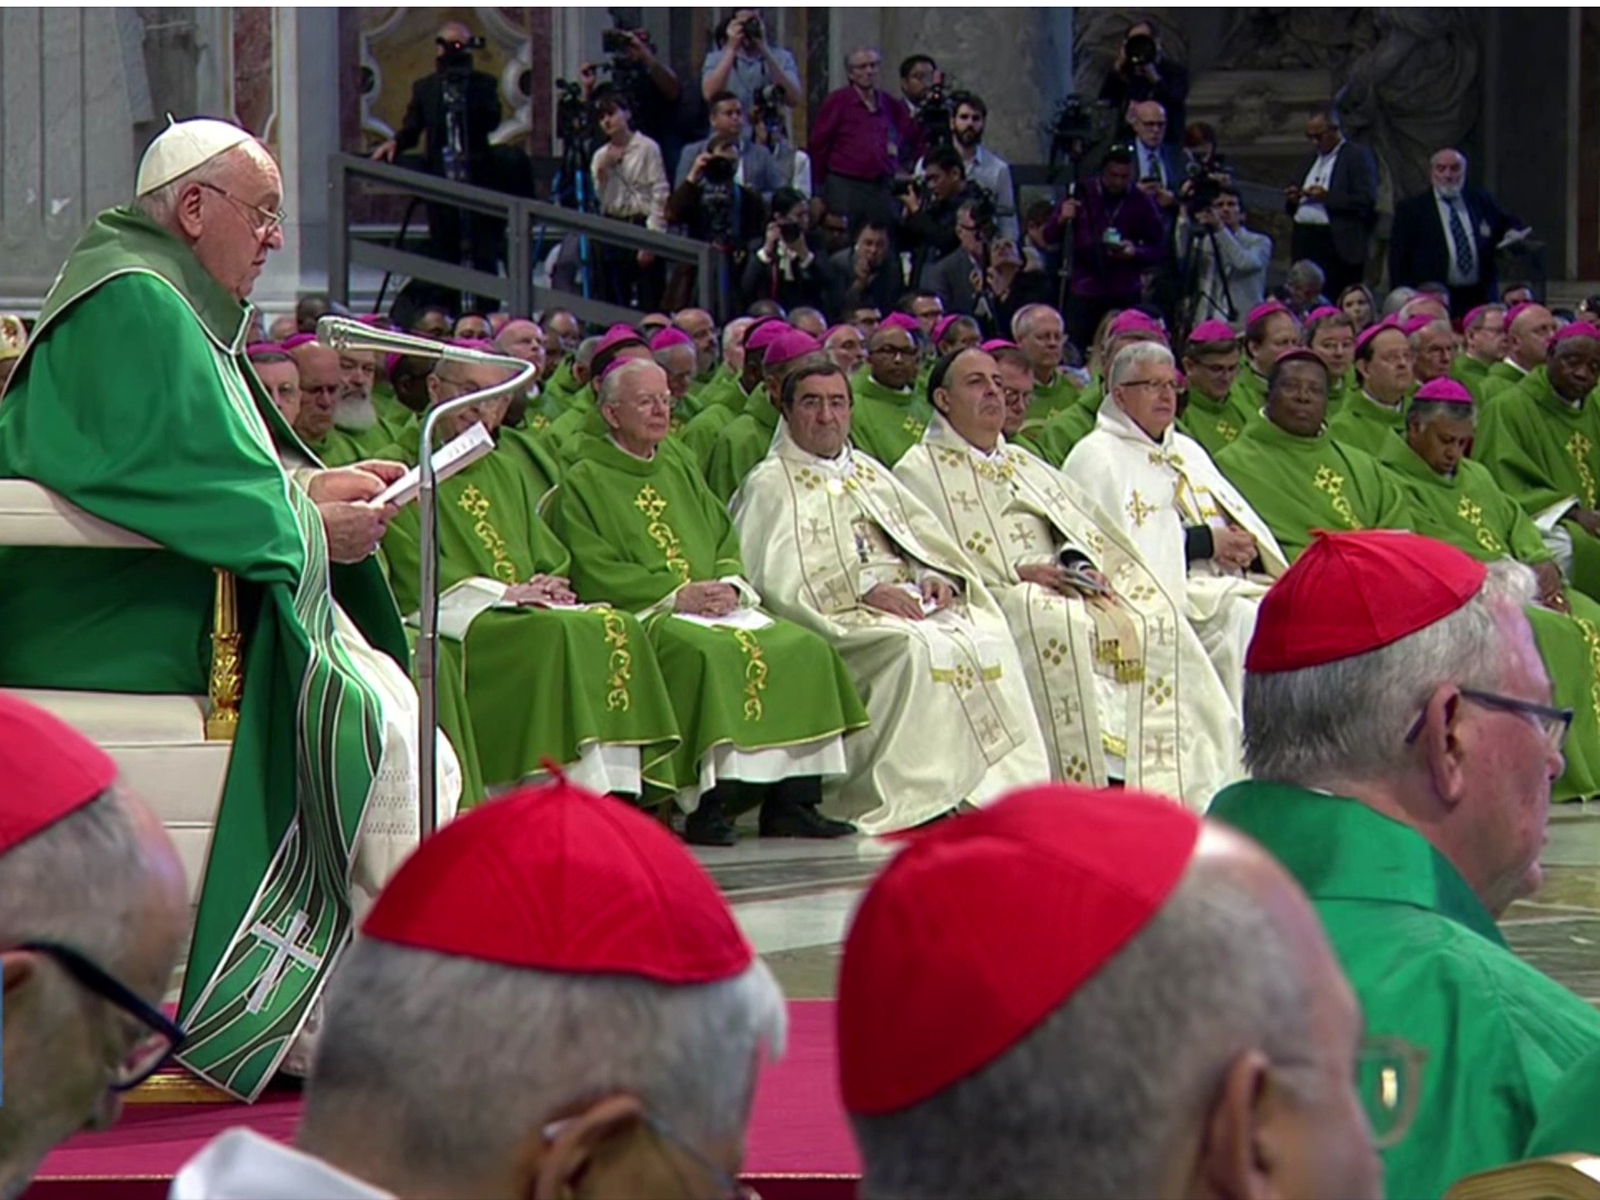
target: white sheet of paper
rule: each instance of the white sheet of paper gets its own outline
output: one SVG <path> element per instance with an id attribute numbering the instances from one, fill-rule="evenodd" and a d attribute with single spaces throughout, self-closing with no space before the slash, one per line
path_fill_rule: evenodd
<path id="1" fill-rule="evenodd" d="M 433 453 L 433 462 L 437 484 L 441 483 L 494 449 L 494 441 L 482 423 L 477 423 Z M 398 480 L 378 496 L 375 502 L 381 505 L 393 504 L 404 505 L 416 498 L 420 489 L 420 469 L 413 466 Z"/>
<path id="2" fill-rule="evenodd" d="M 678 619 L 710 628 L 727 627 L 755 631 L 766 628 L 774 624 L 773 620 L 758 609 L 750 608 L 740 608 L 727 615 L 714 617 L 675 612 L 671 614 Z"/>

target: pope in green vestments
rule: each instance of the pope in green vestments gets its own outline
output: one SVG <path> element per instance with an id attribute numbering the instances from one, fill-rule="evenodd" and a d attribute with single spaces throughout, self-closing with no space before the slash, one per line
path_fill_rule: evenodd
<path id="1" fill-rule="evenodd" d="M 191 1036 L 179 1059 L 192 1070 L 241 1098 L 254 1099 L 290 1051 L 354 927 L 353 894 L 373 894 L 417 838 L 416 695 L 401 665 L 409 659 L 403 629 L 376 559 L 332 566 L 330 553 L 359 557 L 372 543 L 331 542 L 320 505 L 333 506 L 332 486 L 371 497 L 383 483 L 354 472 L 322 472 L 284 421 L 244 356 L 254 262 L 282 244 L 271 215 L 251 223 L 182 177 L 204 157 L 170 178 L 207 214 L 198 238 L 213 264 L 234 264 L 226 285 L 174 234 L 133 207 L 108 210 L 93 221 L 57 277 L 0 409 L 0 474 L 35 480 L 74 504 L 162 547 L 145 551 L 0 548 L 0 684 L 103 692 L 205 694 L 216 570 L 237 579 L 243 632 L 243 693 L 178 1011 Z M 220 121 L 173 125 L 147 152 L 146 165 L 197 139 L 228 155 L 226 181 L 269 213 L 282 193 L 278 170 L 259 143 Z M 455 755 L 441 745 L 440 819 L 448 819 L 460 790 Z"/>
<path id="2" fill-rule="evenodd" d="M 671 704 L 647 636 L 632 615 L 609 607 L 575 608 L 569 586 L 570 555 L 535 510 L 540 494 L 527 471 L 503 445 L 444 482 L 438 489 L 440 629 L 461 648 L 451 665 L 462 672 L 481 771 L 490 788 L 504 788 L 544 773 L 546 759 L 564 767 L 568 777 L 597 791 L 642 794 L 642 779 L 651 776 L 679 742 Z M 413 614 L 420 605 L 420 519 L 416 505 L 408 505 L 393 521 L 382 543 L 401 610 Z M 438 401 L 504 381 L 506 372 L 496 367 L 446 363 L 437 368 L 432 384 Z M 446 441 L 482 418 L 487 427 L 496 421 L 493 402 L 446 419 Z M 388 453 L 414 465 L 417 448 L 398 446 Z"/>
<path id="3" fill-rule="evenodd" d="M 1573 585 L 1592 597 L 1600 597 L 1600 485 L 1600 409 L 1590 394 L 1600 373 L 1600 333 L 1581 323 L 1564 329 L 1545 366 L 1533 370 L 1526 379 L 1485 406 L 1472 455 L 1489 469 L 1503 490 L 1533 519 Z"/>
<path id="4" fill-rule="evenodd" d="M 1313 530 L 1407 529 L 1408 504 L 1397 484 L 1368 453 L 1333 441 L 1323 424 L 1328 376 L 1326 367 L 1311 351 L 1291 351 L 1273 373 L 1277 390 L 1269 393 L 1264 420 L 1251 421 L 1240 437 L 1216 456 L 1215 463 L 1270 529 L 1280 548 L 1291 563 L 1308 546 Z"/>
<path id="5" fill-rule="evenodd" d="M 1420 390 L 1408 417 L 1407 438 L 1386 447 L 1379 461 L 1392 472 L 1409 497 L 1413 531 L 1444 541 L 1485 562 L 1509 557 L 1533 567 L 1539 578 L 1541 604 L 1526 610 L 1559 706 L 1574 709 L 1575 719 L 1564 750 L 1565 770 L 1552 789 L 1556 800 L 1582 799 L 1600 790 L 1600 604 L 1574 589 L 1563 589 L 1560 571 L 1531 519 L 1500 489 L 1484 466 L 1461 456 L 1473 437 L 1473 406 L 1463 384 L 1456 387 L 1454 401 L 1437 400 L 1433 397 L 1450 395 L 1453 382 L 1435 381 Z"/>
<path id="6" fill-rule="evenodd" d="M 667 430 L 665 373 L 653 364 L 630 365 L 619 374 L 606 413 L 616 423 L 615 440 L 588 439 L 546 506 L 552 529 L 572 553 L 572 579 L 581 600 L 610 602 L 644 620 L 668 684 L 682 740 L 677 752 L 647 777 L 647 782 L 676 793 L 680 805 L 691 813 L 721 777 L 763 784 L 788 777 L 844 776 L 843 734 L 867 723 L 865 712 L 839 656 L 815 634 L 765 615 L 745 578 L 737 534 L 724 506 L 685 460 L 658 451 Z"/>
<path id="7" fill-rule="evenodd" d="M 1417 832 L 1355 800 L 1270 782 L 1250 781 L 1233 785 L 1218 795 L 1208 814 L 1247 833 L 1277 857 L 1308 893 L 1364 1012 L 1368 1036 L 1401 1038 L 1427 1054 L 1420 1071 L 1421 1091 L 1412 1128 L 1399 1144 L 1383 1152 L 1388 1196 L 1437 1197 L 1467 1174 L 1524 1158 L 1532 1152 L 1534 1131 L 1566 1069 L 1600 1047 L 1600 1012 L 1517 957 L 1507 947 L 1492 917 L 1454 866 Z"/>

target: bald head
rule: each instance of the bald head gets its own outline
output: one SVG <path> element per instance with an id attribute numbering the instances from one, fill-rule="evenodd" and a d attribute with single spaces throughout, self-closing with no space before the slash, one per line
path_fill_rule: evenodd
<path id="1" fill-rule="evenodd" d="M 339 353 L 312 341 L 293 348 L 290 352 L 298 370 L 300 391 L 300 409 L 295 425 L 295 432 L 308 443 L 320 443 L 333 428 L 338 404 L 342 390 L 342 374 Z"/>
<path id="2" fill-rule="evenodd" d="M 1142 144 L 1153 149 L 1159 147 L 1165 137 L 1167 125 L 1167 118 L 1165 109 L 1158 101 L 1151 100 L 1131 104 L 1128 111 L 1129 121 L 1137 137 Z"/>
<path id="3" fill-rule="evenodd" d="M 510 356 L 543 366 L 546 357 L 544 334 L 537 324 L 525 318 L 516 318 L 511 320 L 500 330 L 495 339 L 496 348 Z"/>

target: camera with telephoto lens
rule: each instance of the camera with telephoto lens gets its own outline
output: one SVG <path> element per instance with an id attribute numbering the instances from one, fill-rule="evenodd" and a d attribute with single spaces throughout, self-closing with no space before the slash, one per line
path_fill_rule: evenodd
<path id="1" fill-rule="evenodd" d="M 582 84 L 559 78 L 556 83 L 557 96 L 556 119 L 556 132 L 559 139 L 575 148 L 583 149 L 598 141 L 598 124 L 593 105 L 585 101 Z"/>
<path id="2" fill-rule="evenodd" d="M 802 229 L 798 222 L 790 220 L 778 220 L 776 225 L 780 240 L 786 243 L 792 243 L 802 238 Z"/>
<path id="3" fill-rule="evenodd" d="M 737 170 L 737 161 L 722 154 L 711 153 L 702 172 L 702 178 L 707 184 L 723 186 L 732 184 Z"/>
<path id="4" fill-rule="evenodd" d="M 603 31 L 601 39 L 603 53 L 611 55 L 617 55 L 628 54 L 635 45 L 636 40 L 632 31 L 620 28 L 611 28 Z"/>
<path id="5" fill-rule="evenodd" d="M 437 69 L 442 72 L 464 72 L 472 70 L 472 60 L 471 51 L 485 49 L 486 43 L 482 36 L 473 36 L 464 40 L 439 38 L 434 39 L 442 51 L 436 61 Z"/>
<path id="6" fill-rule="evenodd" d="M 1226 176 L 1216 175 L 1203 164 L 1191 162 L 1186 167 L 1187 184 L 1183 189 L 1184 201 L 1192 214 L 1209 209 L 1221 195 Z"/>
<path id="7" fill-rule="evenodd" d="M 929 87 L 922 105 L 916 112 L 916 120 L 922 129 L 928 150 L 953 144 L 952 112 L 944 79 L 940 77 Z"/>
<path id="8" fill-rule="evenodd" d="M 744 21 L 741 27 L 743 39 L 747 42 L 758 42 L 764 38 L 764 27 L 759 15 L 754 15 Z"/>
<path id="9" fill-rule="evenodd" d="M 1138 68 L 1153 64 L 1156 60 L 1159 52 L 1155 39 L 1151 35 L 1141 33 L 1128 38 L 1124 44 L 1124 53 L 1129 67 Z"/>

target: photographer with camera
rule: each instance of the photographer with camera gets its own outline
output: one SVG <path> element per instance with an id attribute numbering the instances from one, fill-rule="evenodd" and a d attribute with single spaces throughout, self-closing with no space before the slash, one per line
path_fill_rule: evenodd
<path id="1" fill-rule="evenodd" d="M 982 145 L 988 110 L 981 97 L 967 90 L 950 93 L 944 103 L 949 111 L 948 142 L 961 157 L 965 179 L 982 189 L 993 200 L 1001 236 L 1017 241 L 1019 231 L 1014 186 L 1009 163 Z M 918 162 L 916 172 L 919 176 L 925 173 L 925 162 Z"/>
<path id="2" fill-rule="evenodd" d="M 905 288 L 899 257 L 891 252 L 891 232 L 889 226 L 869 220 L 859 228 L 853 245 L 834 252 L 830 259 L 830 276 L 837 292 L 826 309 L 833 315 L 847 321 L 859 309 L 891 310 Z"/>
<path id="3" fill-rule="evenodd" d="M 1191 305 L 1185 327 L 1191 328 L 1216 318 L 1239 329 L 1243 316 L 1264 302 L 1267 269 L 1274 249 L 1271 237 L 1245 228 L 1241 196 L 1232 186 L 1218 187 L 1205 175 L 1195 177 L 1196 191 L 1177 224 L 1177 253 L 1186 264 L 1187 297 Z"/>
<path id="4" fill-rule="evenodd" d="M 770 46 L 759 10 L 752 8 L 740 8 L 717 31 L 717 49 L 708 52 L 702 68 L 702 93 L 707 102 L 723 91 L 733 92 L 747 110 L 751 106 L 758 91 L 764 86 L 775 85 L 782 89 L 791 105 L 798 105 L 803 100 L 795 57 L 787 50 Z"/>
<path id="5" fill-rule="evenodd" d="M 724 324 L 736 315 L 736 285 L 741 278 L 748 239 L 766 226 L 766 208 L 759 195 L 737 182 L 738 142 L 718 134 L 694 160 L 685 176 L 667 199 L 666 216 L 671 225 L 682 227 L 686 236 L 710 243 L 718 251 L 717 323 Z M 695 268 L 685 263 L 675 268 L 662 308 L 672 312 L 689 304 L 694 293 Z"/>
<path id="6" fill-rule="evenodd" d="M 795 189 L 781 188 L 771 198 L 772 214 L 762 241 L 752 242 L 741 278 L 741 293 L 745 305 L 764 299 L 774 300 L 788 312 L 801 307 L 825 307 L 831 289 L 831 271 L 819 239 L 810 233 L 811 213 L 808 199 Z"/>
<path id="7" fill-rule="evenodd" d="M 1110 105 L 1121 123 L 1126 121 L 1130 103 L 1152 100 L 1161 103 L 1170 121 L 1164 135 L 1165 140 L 1177 144 L 1184 128 L 1189 79 L 1186 68 L 1164 57 L 1155 21 L 1146 18 L 1135 21 L 1128 30 L 1115 62 L 1102 84 L 1099 98 Z M 1132 130 L 1126 127 L 1119 136 L 1132 136 Z"/>
<path id="8" fill-rule="evenodd" d="M 760 90 L 749 114 L 750 136 L 754 143 L 769 150 L 776 165 L 780 186 L 793 188 L 809 199 L 813 194 L 812 160 L 807 152 L 792 144 L 789 110 L 781 88 L 770 85 Z"/>
<path id="9" fill-rule="evenodd" d="M 829 94 L 818 108 L 812 124 L 809 147 L 815 183 L 829 213 L 845 213 L 853 230 L 868 219 L 894 224 L 901 214 L 888 189 L 892 178 L 915 162 L 921 146 L 920 132 L 903 102 L 877 87 L 882 54 L 874 47 L 856 47 L 845 56 L 849 84 Z"/>
<path id="10" fill-rule="evenodd" d="M 686 145 L 679 158 L 675 178 L 680 184 L 686 177 L 693 164 L 706 149 L 713 138 L 732 143 L 737 147 L 739 160 L 736 175 L 737 182 L 767 198 L 784 184 L 771 151 L 749 139 L 744 117 L 744 107 L 738 96 L 728 90 L 713 96 L 709 104 L 710 137 Z"/>
<path id="11" fill-rule="evenodd" d="M 472 51 L 483 47 L 485 42 L 461 22 L 449 21 L 436 32 L 436 72 L 413 82 L 409 104 L 394 138 L 379 145 L 370 156 L 375 161 L 392 163 L 426 137 L 426 148 L 419 165 L 426 172 L 455 182 L 494 187 L 496 180 L 488 138 L 502 117 L 496 77 L 474 69 Z M 445 205 L 428 204 L 429 256 L 491 272 L 496 271 L 503 231 L 493 218 Z"/>
<path id="12" fill-rule="evenodd" d="M 958 204 L 955 230 L 959 241 L 956 249 L 924 269 L 920 281 L 923 288 L 940 296 L 946 312 L 973 315 L 986 338 L 1007 335 L 1013 314 L 1029 304 L 1045 300 L 1049 282 L 1037 273 L 1024 272 L 1023 258 L 1015 240 L 996 236 L 996 215 L 992 202 L 982 196 L 965 199 Z"/>
<path id="13" fill-rule="evenodd" d="M 959 247 L 957 209 L 965 202 L 988 197 L 966 179 L 964 162 L 959 152 L 951 145 L 932 150 L 924 159 L 922 180 L 895 181 L 894 192 L 903 206 L 901 248 L 912 254 L 914 276 Z"/>
<path id="14" fill-rule="evenodd" d="M 616 25 L 602 33 L 601 50 L 610 57 L 608 63 L 586 63 L 580 71 L 584 102 L 592 102 L 601 86 L 599 74 L 610 74 L 609 86 L 626 96 L 635 129 L 657 142 L 667 163 L 675 162 L 683 140 L 680 125 L 683 91 L 678 77 L 657 55 L 649 33 L 619 20 Z"/>
<path id="15" fill-rule="evenodd" d="M 1082 185 L 1080 197 L 1066 199 L 1059 205 L 1053 226 L 1045 228 L 1046 240 L 1055 241 L 1061 226 L 1072 224 L 1072 260 L 1068 285 L 1075 302 L 1069 306 L 1068 329 L 1071 341 L 1079 347 L 1091 345 L 1097 324 L 1107 311 L 1137 306 L 1142 300 L 1146 275 L 1158 269 L 1166 257 L 1168 244 L 1164 225 L 1155 201 L 1133 186 L 1135 157 L 1132 146 L 1118 143 L 1103 156 L 1099 174 Z"/>

